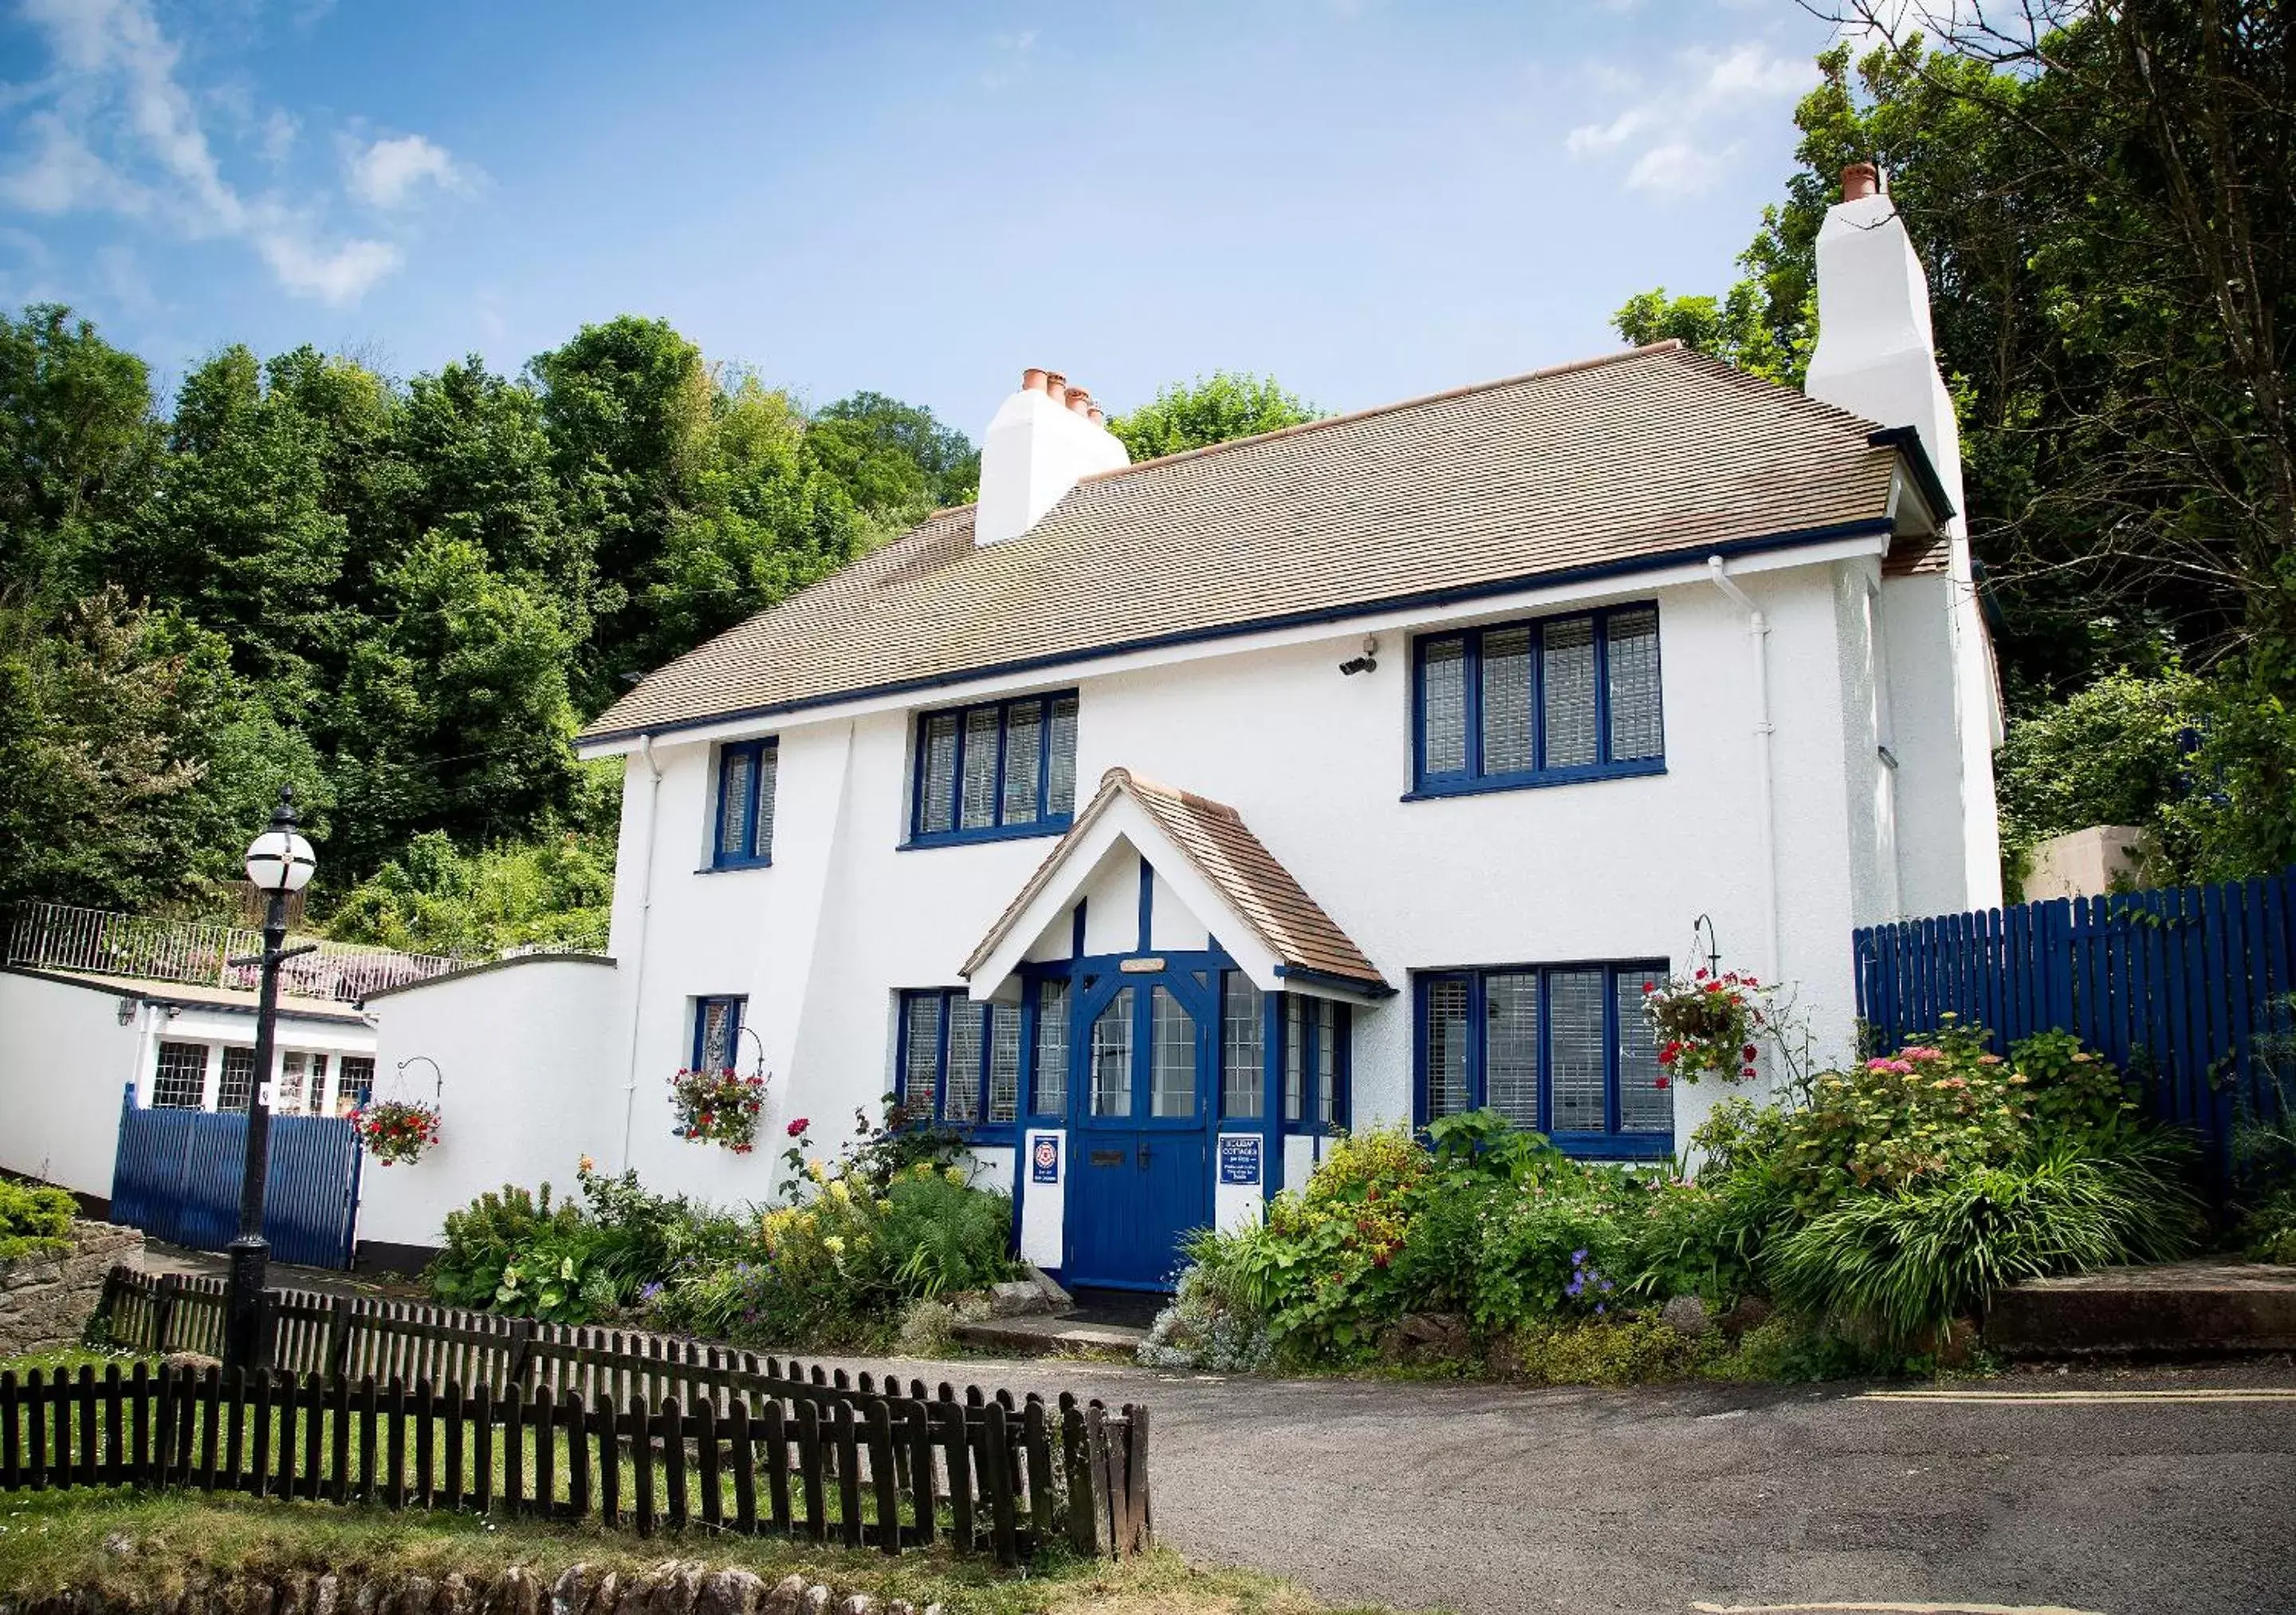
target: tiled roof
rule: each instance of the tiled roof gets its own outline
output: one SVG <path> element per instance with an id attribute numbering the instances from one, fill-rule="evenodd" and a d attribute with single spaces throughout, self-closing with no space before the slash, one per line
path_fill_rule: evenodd
<path id="1" fill-rule="evenodd" d="M 603 738 L 790 709 L 865 693 L 921 689 L 995 669 L 1054 665 L 1131 646 L 1375 610 L 1388 603 L 1776 542 L 1883 520 L 1898 450 L 1869 441 L 1874 424 L 1669 343 L 1163 458 L 1086 479 L 1025 533 L 985 548 L 972 544 L 971 506 L 939 512 L 902 537 L 652 673 L 587 726 L 585 737 Z"/>
<path id="2" fill-rule="evenodd" d="M 969 978 L 984 964 L 1020 916 L 1052 879 L 1095 821 L 1119 795 L 1128 795 L 1142 808 L 1287 969 L 1336 979 L 1373 993 L 1388 988 L 1378 970 L 1254 834 L 1234 808 L 1144 778 L 1121 767 L 1108 769 L 1095 795 L 970 956 L 960 973 Z"/>

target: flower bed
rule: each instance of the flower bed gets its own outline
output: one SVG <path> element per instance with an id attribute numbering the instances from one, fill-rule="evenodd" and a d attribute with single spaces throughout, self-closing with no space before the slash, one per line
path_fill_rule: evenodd
<path id="1" fill-rule="evenodd" d="M 1660 1373 L 1866 1372 L 1928 1360 L 1954 1347 L 1996 1289 L 2020 1278 L 2184 1254 L 2202 1226 L 2182 1141 L 2144 1124 L 2118 1073 L 2061 1033 L 2029 1039 L 2004 1060 L 1973 1033 L 1952 1032 L 1810 1082 L 1807 1100 L 1782 1109 L 1728 1099 L 1693 1138 L 1707 1161 L 1696 1182 L 1660 1171 L 1580 1164 L 1486 1111 L 1437 1121 L 1423 1144 L 1397 1128 L 1343 1139 L 1301 1191 L 1277 1196 L 1259 1226 L 1197 1239 L 1177 1297 L 1142 1355 L 1161 1365 L 1344 1367 L 1386 1360 L 1475 1364 L 1537 1379 L 1582 1371 L 1597 1379 Z M 1674 1346 L 1652 1348 L 1662 1319 Z"/>

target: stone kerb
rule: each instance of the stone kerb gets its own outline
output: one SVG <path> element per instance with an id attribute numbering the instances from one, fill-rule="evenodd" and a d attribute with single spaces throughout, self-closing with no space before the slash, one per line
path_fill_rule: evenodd
<path id="1" fill-rule="evenodd" d="M 99 1304 L 109 1271 L 116 1262 L 137 1263 L 144 1247 L 144 1234 L 133 1227 L 76 1219 L 71 1231 L 72 1250 L 62 1255 L 25 1258 L 0 1263 L 0 1358 L 78 1346 L 88 1319 Z"/>

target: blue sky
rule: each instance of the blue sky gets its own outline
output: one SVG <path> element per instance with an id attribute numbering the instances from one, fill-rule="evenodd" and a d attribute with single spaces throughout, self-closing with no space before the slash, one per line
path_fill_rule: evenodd
<path id="1" fill-rule="evenodd" d="M 407 374 L 473 350 L 509 370 L 588 323 L 627 311 L 666 316 L 704 348 L 819 403 L 865 386 L 927 404 L 974 437 L 1026 364 L 1060 368 L 1115 409 L 1216 365 L 1268 373 L 1327 408 L 1354 408 L 1608 349 L 1607 314 L 1636 289 L 1717 290 L 1792 166 L 1791 111 L 1828 31 L 1791 0 L 1633 0 L 1529 5 L 1316 0 L 1108 5 L 463 3 L 295 0 L 12 0 L 0 28 L 0 304 L 67 300 L 152 361 L 163 385 L 229 340 L 271 352 L 308 340 Z"/>

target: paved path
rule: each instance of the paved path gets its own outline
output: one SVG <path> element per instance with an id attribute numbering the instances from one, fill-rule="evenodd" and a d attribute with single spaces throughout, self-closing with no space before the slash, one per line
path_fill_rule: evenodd
<path id="1" fill-rule="evenodd" d="M 1152 1406 L 1154 1504 L 1159 1536 L 1188 1554 L 1293 1575 L 1326 1598 L 1496 1612 L 2025 1609 L 2126 1615 L 2296 1611 L 2296 1368 L 2278 1363 L 2120 1375 L 2023 1375 L 1936 1394 L 1838 1387 L 1525 1390 L 1475 1386 L 1180 1377 L 1122 1367 L 1047 1362 L 903 1365 L 902 1373 L 1024 1390 L 1068 1389 Z"/>

